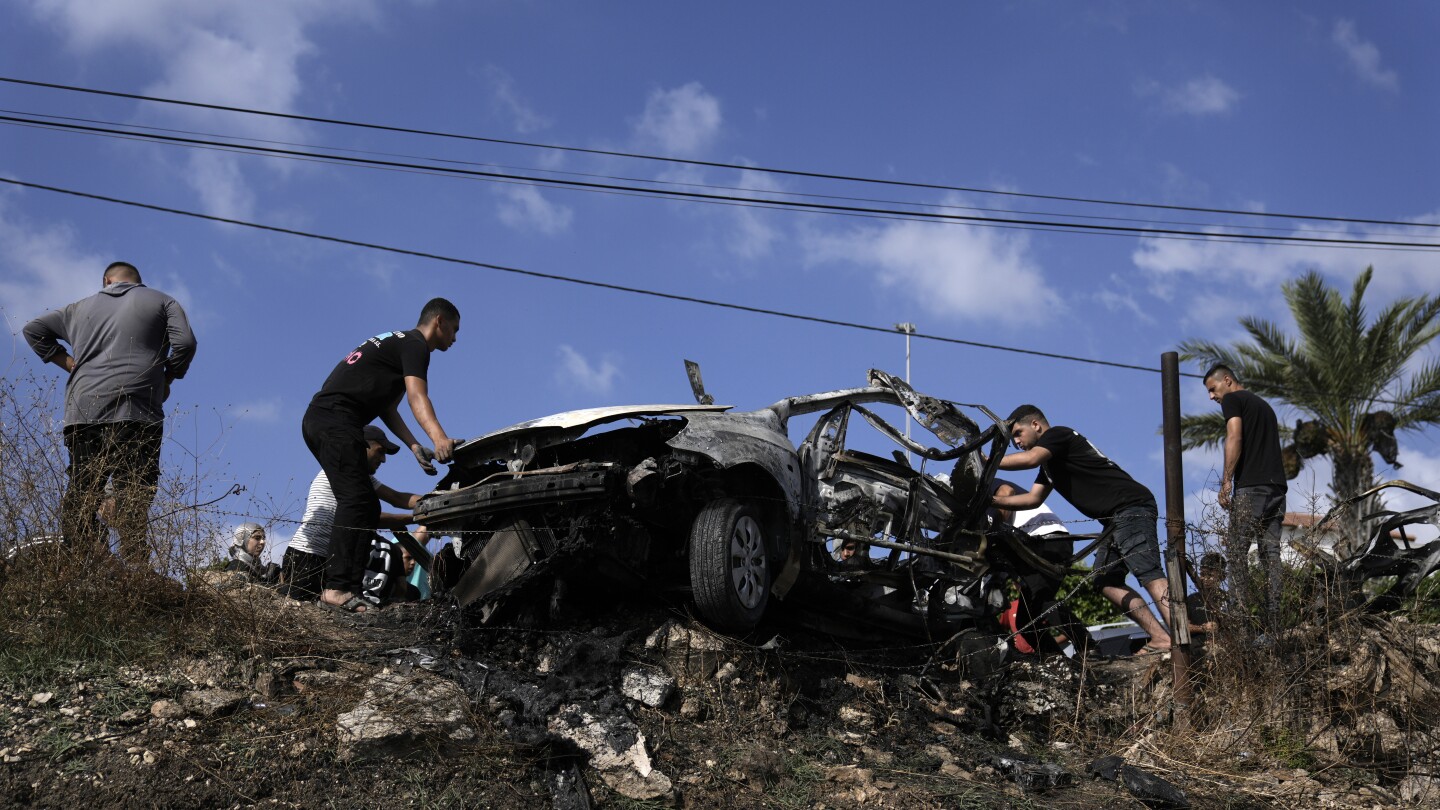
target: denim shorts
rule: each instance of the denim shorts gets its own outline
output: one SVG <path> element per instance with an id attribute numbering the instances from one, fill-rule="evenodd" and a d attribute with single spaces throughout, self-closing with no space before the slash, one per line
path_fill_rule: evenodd
<path id="1" fill-rule="evenodd" d="M 1127 571 L 1143 584 L 1165 577 L 1158 539 L 1158 509 L 1152 504 L 1122 508 L 1107 521 L 1111 536 L 1110 540 L 1095 556 L 1096 584 L 1102 586 L 1123 586 Z"/>

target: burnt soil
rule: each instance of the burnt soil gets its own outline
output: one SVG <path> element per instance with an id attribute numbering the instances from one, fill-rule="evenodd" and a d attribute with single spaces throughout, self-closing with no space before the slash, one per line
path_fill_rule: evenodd
<path id="1" fill-rule="evenodd" d="M 903 639 L 880 645 L 847 643 L 782 622 L 767 624 L 743 639 L 716 635 L 677 607 L 609 600 L 503 617 L 498 627 L 477 627 L 449 603 L 392 607 L 367 617 L 339 614 L 246 587 L 247 610 L 274 614 L 282 632 L 259 638 L 248 656 L 217 652 L 133 667 L 76 667 L 65 676 L 5 687 L 0 696 L 0 807 L 81 808 L 380 807 L 551 807 L 816 808 L 884 807 L 923 808 L 1144 807 L 1122 783 L 1087 776 L 1086 765 L 1114 753 L 1138 761 L 1135 701 L 1152 696 L 1169 675 L 1169 662 L 1139 659 L 1105 662 L 1020 659 L 991 667 L 990 637 L 942 646 Z M 385 668 L 405 674 L 422 669 L 458 684 L 468 700 L 475 736 L 463 742 L 419 738 L 404 755 L 355 758 L 337 748 L 336 718 L 360 701 L 365 679 Z M 543 718 L 568 702 L 629 718 L 641 730 L 653 766 L 674 783 L 669 795 L 643 800 L 624 797 L 587 764 L 588 755 L 546 730 Z M 1244 786 L 1217 770 L 1138 756 L 1143 769 L 1182 789 L 1196 808 L 1298 806 Z M 637 668 L 676 680 L 674 692 L 656 708 L 622 696 L 618 685 L 623 671 Z M 244 700 L 212 715 L 183 707 L 186 694 L 205 689 L 231 689 Z M 1391 802 L 1347 779 L 1336 778 L 1329 806 L 1372 806 Z M 698 641 L 685 655 L 653 644 L 658 631 Z M 1138 715 L 1163 728 L 1165 711 L 1142 708 Z M 1061 771 L 1059 787 L 1045 785 L 1045 775 Z"/>

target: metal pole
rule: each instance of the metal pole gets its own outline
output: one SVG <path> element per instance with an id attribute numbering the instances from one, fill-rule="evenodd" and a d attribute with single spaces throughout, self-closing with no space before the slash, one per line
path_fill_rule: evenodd
<path id="1" fill-rule="evenodd" d="M 1184 597 L 1186 593 L 1184 496 L 1180 425 L 1178 353 L 1166 351 L 1161 358 L 1167 544 L 1166 555 L 1171 623 L 1174 710 L 1178 722 L 1183 722 L 1191 700 L 1191 684 L 1188 672 L 1190 660 L 1190 635 Z"/>
<path id="2" fill-rule="evenodd" d="M 907 386 L 911 386 L 911 337 L 916 331 L 915 324 L 908 322 L 896 323 L 894 327 L 905 335 L 905 381 Z M 912 419 L 907 415 L 905 422 L 905 437 L 908 441 L 911 436 L 911 425 Z M 910 454 L 907 449 L 906 458 L 910 461 Z"/>

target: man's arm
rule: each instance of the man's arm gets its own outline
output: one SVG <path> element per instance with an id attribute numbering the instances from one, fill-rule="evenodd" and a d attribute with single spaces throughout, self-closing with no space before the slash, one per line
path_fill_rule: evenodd
<path id="1" fill-rule="evenodd" d="M 1028 493 L 992 497 L 992 504 L 998 508 L 1015 511 L 1027 510 L 1039 507 L 1046 499 L 1051 489 L 1051 485 L 1037 482 Z"/>
<path id="2" fill-rule="evenodd" d="M 1050 450 L 1039 445 L 1029 450 L 1008 454 L 1001 459 L 999 469 L 1004 470 L 1020 470 L 1036 468 L 1049 461 L 1052 455 Z"/>
<path id="3" fill-rule="evenodd" d="M 1001 483 L 997 487 L 991 501 L 1003 497 L 1008 497 L 1022 494 L 1018 488 L 1008 483 Z M 997 505 L 997 511 L 1000 521 L 1006 524 L 1014 525 L 1015 510 L 1001 508 Z"/>
<path id="4" fill-rule="evenodd" d="M 377 486 L 375 490 L 381 500 L 399 509 L 413 510 L 422 496 L 416 494 L 397 491 L 382 483 Z"/>
<path id="5" fill-rule="evenodd" d="M 378 528 L 387 529 L 395 529 L 404 530 L 411 524 L 415 522 L 413 516 L 408 514 L 385 513 L 381 513 L 378 524 Z"/>
<path id="6" fill-rule="evenodd" d="M 64 311 L 56 310 L 34 319 L 25 326 L 22 331 L 28 344 L 42 361 L 55 364 L 65 370 L 67 374 L 73 373 L 76 365 L 74 358 L 58 342 L 64 340 L 68 342 L 68 336 L 65 327 Z"/>
<path id="7" fill-rule="evenodd" d="M 193 359 L 197 346 L 197 342 L 186 315 L 178 302 L 171 299 L 164 304 L 167 338 L 171 350 L 165 361 L 167 383 L 184 377 Z"/>
<path id="8" fill-rule="evenodd" d="M 424 379 L 413 376 L 405 376 L 405 383 L 408 403 L 419 425 L 432 441 L 436 459 L 444 464 L 452 459 L 455 441 L 449 437 L 439 422 L 428 394 L 428 382 Z"/>
<path id="9" fill-rule="evenodd" d="M 1233 476 L 1240 456 L 1242 441 L 1242 422 L 1240 417 L 1236 416 L 1226 420 L 1226 437 L 1224 443 L 1224 463 L 1218 499 L 1221 508 L 1229 508 L 1232 494 Z"/>
<path id="10" fill-rule="evenodd" d="M 401 442 L 405 446 L 411 450 L 422 469 L 426 474 L 435 475 L 437 471 L 426 448 L 420 444 L 398 412 L 398 398 L 387 409 L 381 412 L 380 416 L 382 421 Z"/>

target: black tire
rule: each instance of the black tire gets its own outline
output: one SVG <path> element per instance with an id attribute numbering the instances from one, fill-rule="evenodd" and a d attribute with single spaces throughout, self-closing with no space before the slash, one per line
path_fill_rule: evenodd
<path id="1" fill-rule="evenodd" d="M 766 523 L 760 510 L 751 503 L 735 499 L 720 499 L 708 503 L 697 516 L 692 526 L 689 542 L 690 579 L 694 601 L 702 616 L 711 623 L 732 630 L 747 631 L 758 623 L 768 604 L 772 579 L 770 555 L 772 544 L 766 536 Z"/>

